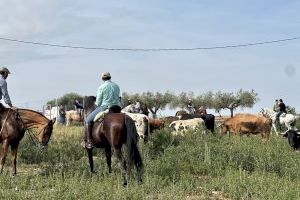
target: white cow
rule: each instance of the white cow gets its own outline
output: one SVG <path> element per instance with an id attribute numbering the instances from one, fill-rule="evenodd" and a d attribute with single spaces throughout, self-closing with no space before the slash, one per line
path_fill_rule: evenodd
<path id="1" fill-rule="evenodd" d="M 147 116 L 143 114 L 135 113 L 131 113 L 122 111 L 122 113 L 124 113 L 133 119 L 135 122 L 136 127 L 138 135 L 143 139 L 145 140 L 148 135 L 149 137 L 150 131 L 150 125 L 148 116 Z"/>
<path id="2" fill-rule="evenodd" d="M 205 127 L 204 120 L 200 118 L 193 118 L 195 119 L 181 120 L 177 120 L 172 122 L 169 126 L 169 127 L 173 129 L 172 134 L 176 135 L 178 134 L 182 134 L 188 130 L 189 129 L 194 129 L 198 127 Z"/>

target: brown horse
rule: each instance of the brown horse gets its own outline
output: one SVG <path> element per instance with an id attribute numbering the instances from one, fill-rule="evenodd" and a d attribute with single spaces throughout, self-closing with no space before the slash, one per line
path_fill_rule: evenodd
<path id="1" fill-rule="evenodd" d="M 31 110 L 23 109 L 14 110 L 7 108 L 2 107 L 1 115 L 2 113 L 1 121 L 1 125 L 0 140 L 2 144 L 2 151 L 0 157 L 0 169 L 2 173 L 9 146 L 11 147 L 12 160 L 13 166 L 13 175 L 17 174 L 16 173 L 16 162 L 18 146 L 26 131 L 36 127 L 38 133 L 37 137 L 31 135 L 35 140 L 39 142 L 41 146 L 46 146 L 49 142 L 55 120 L 50 120 L 41 114 L 37 112 Z"/>
<path id="2" fill-rule="evenodd" d="M 115 154 L 121 163 L 123 171 L 124 179 L 124 185 L 127 185 L 132 163 L 133 162 L 136 167 L 137 171 L 137 177 L 139 182 L 142 182 L 142 172 L 143 166 L 142 159 L 139 152 L 137 145 L 137 140 L 138 136 L 134 121 L 129 117 L 118 110 L 118 113 L 114 113 L 112 108 L 109 113 L 105 115 L 103 120 L 94 122 L 92 132 L 92 136 L 94 147 L 99 148 L 105 148 L 107 163 L 110 174 L 112 170 L 111 167 L 111 160 L 112 152 Z M 85 116 L 87 115 L 95 109 L 95 97 L 89 96 L 91 97 L 85 97 L 84 102 L 84 110 Z M 90 169 L 92 173 L 94 172 L 93 163 L 93 149 L 87 149 L 89 159 Z M 124 157 L 121 149 L 122 149 L 123 144 L 126 144 L 128 151 L 128 158 L 127 163 Z"/>

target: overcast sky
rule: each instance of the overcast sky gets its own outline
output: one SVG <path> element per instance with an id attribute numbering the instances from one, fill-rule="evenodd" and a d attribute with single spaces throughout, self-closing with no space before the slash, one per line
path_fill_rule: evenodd
<path id="1" fill-rule="evenodd" d="M 12 73 L 8 80 L 8 85 L 11 98 L 14 104 L 22 107 L 41 108 L 46 101 L 69 92 L 75 92 L 85 95 L 94 95 L 99 85 L 101 72 L 108 71 L 112 74 L 112 79 L 120 85 L 122 91 L 130 92 L 163 91 L 169 90 L 174 92 L 189 91 L 199 94 L 209 91 L 220 91 L 235 92 L 241 88 L 245 90 L 253 89 L 258 92 L 260 101 L 248 112 L 256 112 L 265 107 L 272 107 L 275 98 L 281 98 L 288 104 L 300 111 L 300 96 L 299 92 L 300 80 L 299 63 L 300 39 L 288 42 L 241 48 L 209 50 L 166 52 L 127 52 L 71 49 L 41 46 L 0 41 L 0 64 L 9 68 Z M 34 0 L 0 0 L 0 37 L 39 42 L 78 46 L 117 48 L 186 48 L 231 45 L 273 40 L 300 36 L 300 1 L 258 0 L 239 1 L 233 0 L 191 0 L 187 1 L 159 0 L 144 1 L 140 0 L 88 0 L 51 0 L 46 1 Z"/>

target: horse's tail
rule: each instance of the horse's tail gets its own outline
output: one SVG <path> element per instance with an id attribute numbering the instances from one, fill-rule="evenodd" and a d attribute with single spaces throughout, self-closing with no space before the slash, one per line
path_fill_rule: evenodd
<path id="1" fill-rule="evenodd" d="M 126 144 L 128 149 L 128 161 L 129 165 L 131 165 L 131 161 L 133 160 L 135 165 L 136 166 L 139 173 L 140 173 L 143 166 L 143 164 L 141 156 L 138 149 L 137 143 L 138 135 L 135 124 L 133 119 L 127 115 L 125 115 L 125 123 L 127 131 L 127 140 Z M 130 168 L 130 166 L 128 167 Z"/>

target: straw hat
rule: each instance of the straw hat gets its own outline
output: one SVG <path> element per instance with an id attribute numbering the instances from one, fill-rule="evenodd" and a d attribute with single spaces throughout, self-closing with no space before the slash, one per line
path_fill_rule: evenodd
<path id="1" fill-rule="evenodd" d="M 10 74 L 10 70 L 9 72 L 8 68 L 4 67 L 0 67 L 0 72 L 7 72 L 5 73 Z"/>

